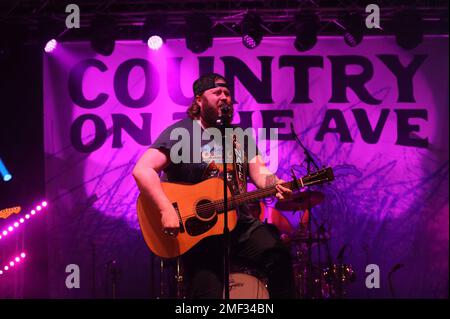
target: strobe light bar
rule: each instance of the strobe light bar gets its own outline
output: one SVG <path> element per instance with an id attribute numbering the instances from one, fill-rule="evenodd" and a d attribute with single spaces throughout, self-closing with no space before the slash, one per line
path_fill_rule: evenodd
<path id="1" fill-rule="evenodd" d="M 18 218 L 5 227 L 0 231 L 0 240 L 5 238 L 6 237 L 16 229 L 26 222 L 31 219 L 34 215 L 39 214 L 44 211 L 47 207 L 48 205 L 47 201 L 43 201 L 40 205 L 38 205 L 28 213 L 25 216 Z"/>

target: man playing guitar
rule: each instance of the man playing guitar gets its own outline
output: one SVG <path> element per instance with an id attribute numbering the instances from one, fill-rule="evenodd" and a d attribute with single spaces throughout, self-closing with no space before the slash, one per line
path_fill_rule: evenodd
<path id="1" fill-rule="evenodd" d="M 152 145 L 139 159 L 133 171 L 133 175 L 139 188 L 142 197 L 137 209 L 157 211 L 147 222 L 145 215 L 140 215 L 141 229 L 146 229 L 145 223 L 155 223 L 159 226 L 150 230 L 154 233 L 145 238 L 149 245 L 156 240 L 159 246 L 176 244 L 178 248 L 182 245 L 177 239 L 188 235 L 192 238 L 200 237 L 199 242 L 178 252 L 182 257 L 189 298 L 215 298 L 219 299 L 223 297 L 223 250 L 222 237 L 219 232 L 211 236 L 207 235 L 217 221 L 217 215 L 200 215 L 187 217 L 186 222 L 180 217 L 181 205 L 177 206 L 167 196 L 169 189 L 164 190 L 160 180 L 160 173 L 164 171 L 168 181 L 181 184 L 175 192 L 184 192 L 187 184 L 196 184 L 214 177 L 224 177 L 221 171 L 222 153 L 217 146 L 203 141 L 197 144 L 190 139 L 188 161 L 177 162 L 172 159 L 174 155 L 181 155 L 172 148 L 177 145 L 177 150 L 186 151 L 180 147 L 180 141 L 171 139 L 171 135 L 176 129 L 189 132 L 192 138 L 194 129 L 203 131 L 216 127 L 217 120 L 222 114 L 224 107 L 232 108 L 228 119 L 231 124 L 233 110 L 232 101 L 227 83 L 224 77 L 218 74 L 208 74 L 200 77 L 193 85 L 194 99 L 188 111 L 189 118 L 177 122 L 164 130 Z M 233 208 L 237 210 L 237 220 L 231 231 L 231 259 L 233 264 L 255 268 L 267 277 L 268 289 L 271 298 L 294 298 L 293 275 L 290 253 L 275 235 L 266 226 L 245 209 L 245 204 Z M 249 138 L 246 146 L 241 146 L 244 150 L 247 160 L 244 166 L 245 172 L 258 189 L 274 188 L 273 194 L 280 200 L 291 197 L 292 190 L 280 184 L 285 183 L 269 171 L 260 155 L 256 153 L 250 158 L 246 147 L 255 141 Z M 201 198 L 212 191 L 212 184 L 199 184 L 204 186 L 195 190 L 197 196 Z M 232 170 L 226 173 L 228 183 L 236 185 L 236 173 Z M 200 204 L 201 200 L 197 204 L 197 212 L 206 212 L 211 203 Z M 200 152 L 201 160 L 196 163 L 194 159 Z M 162 257 L 172 257 L 161 253 Z"/>

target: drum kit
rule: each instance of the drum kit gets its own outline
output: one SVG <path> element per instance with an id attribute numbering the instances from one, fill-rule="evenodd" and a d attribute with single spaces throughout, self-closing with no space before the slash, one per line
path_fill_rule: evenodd
<path id="1" fill-rule="evenodd" d="M 291 199 L 277 202 L 273 207 L 266 206 L 263 202 L 260 203 L 259 220 L 272 225 L 279 229 L 281 241 L 290 249 L 293 260 L 293 267 L 296 293 L 296 297 L 300 299 L 336 299 L 345 297 L 345 285 L 354 281 L 356 277 L 352 266 L 344 263 L 334 263 L 330 256 L 328 244 L 330 236 L 323 227 L 318 227 L 315 233 L 311 232 L 313 219 L 311 208 L 322 203 L 325 197 L 323 193 L 315 191 L 296 192 Z M 232 273 L 230 277 L 230 298 L 265 299 L 269 297 L 264 277 L 244 270 L 240 273 Z M 326 263 L 313 263 L 312 256 L 313 247 L 319 251 L 319 257 L 321 246 L 328 255 Z M 298 226 L 295 230 L 281 212 L 289 212 L 301 214 Z"/>
<path id="2" fill-rule="evenodd" d="M 306 191 L 302 192 L 294 193 L 291 199 L 283 201 L 279 201 L 275 204 L 275 208 L 280 211 L 288 211 L 301 214 L 298 227 L 290 233 L 282 235 L 282 240 L 289 245 L 293 258 L 293 269 L 294 273 L 297 298 L 302 299 L 337 299 L 345 297 L 345 285 L 352 282 L 356 279 L 355 273 L 352 266 L 348 264 L 337 264 L 332 261 L 328 244 L 330 237 L 323 226 L 318 226 L 311 212 L 313 207 L 322 203 L 325 197 L 323 193 L 316 191 Z M 327 263 L 313 262 L 313 248 L 317 249 L 319 258 L 321 249 L 327 253 Z M 316 226 L 317 230 L 313 233 L 312 229 L 313 221 Z"/>

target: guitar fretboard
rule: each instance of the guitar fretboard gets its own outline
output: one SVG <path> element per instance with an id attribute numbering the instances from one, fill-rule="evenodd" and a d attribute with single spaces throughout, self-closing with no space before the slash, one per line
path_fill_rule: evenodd
<path id="1" fill-rule="evenodd" d="M 303 187 L 308 186 L 330 182 L 335 179 L 331 168 L 326 168 L 315 173 L 289 182 L 281 183 L 281 185 L 291 190 L 299 189 Z M 275 186 L 269 187 L 242 194 L 237 195 L 233 197 L 227 201 L 228 205 L 228 210 L 232 210 L 243 204 L 257 201 L 263 198 L 273 196 L 278 192 Z M 219 212 L 224 212 L 224 201 L 222 200 L 211 203 L 212 208 Z"/>

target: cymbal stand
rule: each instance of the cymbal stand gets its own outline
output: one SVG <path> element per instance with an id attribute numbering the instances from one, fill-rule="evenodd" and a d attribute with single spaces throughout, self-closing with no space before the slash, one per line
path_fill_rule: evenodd
<path id="1" fill-rule="evenodd" d="M 313 299 L 313 278 L 312 273 L 313 275 L 312 254 L 312 238 L 311 223 L 311 219 L 312 218 L 308 218 L 307 229 L 308 236 L 307 245 L 308 256 L 307 257 L 307 288 L 306 299 Z M 307 175 L 311 174 L 311 164 L 314 165 L 315 169 L 319 170 L 318 166 L 315 162 L 308 150 L 303 144 L 300 140 L 296 134 L 292 122 L 291 127 L 292 135 L 303 150 L 306 159 L 307 167 Z M 308 196 L 308 211 L 311 217 L 312 215 L 312 209 L 311 196 Z"/>
<path id="2" fill-rule="evenodd" d="M 184 298 L 183 283 L 184 279 L 182 266 L 181 263 L 181 259 L 179 256 L 176 261 L 176 273 L 175 277 L 176 281 L 176 285 L 177 289 L 176 288 L 177 299 L 182 299 Z"/>

